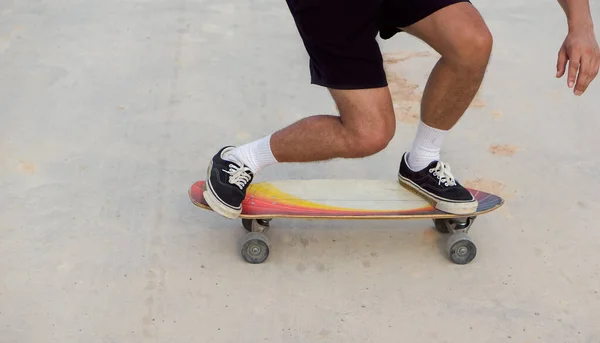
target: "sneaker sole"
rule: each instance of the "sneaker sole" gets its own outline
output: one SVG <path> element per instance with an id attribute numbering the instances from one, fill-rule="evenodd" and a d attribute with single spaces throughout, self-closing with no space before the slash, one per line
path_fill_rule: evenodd
<path id="1" fill-rule="evenodd" d="M 237 219 L 241 213 L 241 209 L 235 209 L 230 207 L 222 202 L 214 192 L 210 183 L 210 176 L 212 168 L 212 160 L 208 167 L 206 180 L 203 185 L 203 195 L 205 200 L 211 209 L 215 212 L 226 218 L 231 219 Z"/>
<path id="2" fill-rule="evenodd" d="M 417 195 L 423 197 L 437 209 L 444 212 L 452 214 L 461 215 L 471 214 L 476 212 L 478 207 L 478 203 L 476 200 L 468 201 L 450 201 L 442 199 L 434 195 L 423 189 L 408 179 L 403 177 L 402 175 L 398 175 L 398 181 L 407 189 Z"/>

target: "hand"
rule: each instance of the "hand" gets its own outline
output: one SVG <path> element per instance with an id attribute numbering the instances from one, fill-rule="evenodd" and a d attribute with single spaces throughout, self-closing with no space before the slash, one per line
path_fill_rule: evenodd
<path id="1" fill-rule="evenodd" d="M 594 35 L 593 29 L 581 29 L 574 30 L 568 34 L 558 53 L 557 70 L 556 78 L 559 78 L 563 76 L 566 70 L 567 60 L 569 64 L 567 81 L 569 89 L 574 87 L 574 94 L 578 96 L 582 95 L 585 91 L 590 83 L 598 74 L 600 62 L 600 49 Z"/>

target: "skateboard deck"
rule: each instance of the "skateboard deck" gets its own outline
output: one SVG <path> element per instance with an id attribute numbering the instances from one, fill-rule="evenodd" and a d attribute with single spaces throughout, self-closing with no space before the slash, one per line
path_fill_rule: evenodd
<path id="1" fill-rule="evenodd" d="M 503 205 L 503 199 L 496 195 L 473 189 L 469 189 L 478 201 L 478 207 L 476 212 L 468 215 L 458 215 L 446 213 L 437 209 L 421 197 L 406 189 L 394 180 L 287 180 L 263 182 L 250 185 L 242 205 L 241 219 L 303 218 L 310 219 L 381 219 L 458 218 L 483 214 L 494 210 Z M 204 199 L 203 192 L 204 181 L 198 181 L 192 185 L 189 194 L 191 201 L 196 205 L 204 209 L 211 210 Z"/>
<path id="2" fill-rule="evenodd" d="M 502 206 L 504 201 L 500 196 L 474 189 L 469 189 L 479 203 L 476 212 L 464 215 L 451 214 L 439 210 L 421 197 L 406 189 L 394 180 L 329 180 L 286 180 L 255 183 L 250 185 L 242 205 L 241 217 L 243 226 L 248 232 L 240 243 L 242 256 L 247 262 L 255 264 L 264 262 L 269 254 L 269 246 L 266 234 L 270 226 L 270 221 L 275 218 L 338 219 L 433 219 L 437 231 L 443 234 L 450 234 L 446 242 L 448 256 L 455 264 L 467 264 L 473 260 L 477 252 L 475 244 L 466 234 L 477 216 L 494 210 Z M 191 186 L 189 193 L 191 201 L 200 208 L 211 210 L 204 198 L 204 181 L 198 181 Z"/>

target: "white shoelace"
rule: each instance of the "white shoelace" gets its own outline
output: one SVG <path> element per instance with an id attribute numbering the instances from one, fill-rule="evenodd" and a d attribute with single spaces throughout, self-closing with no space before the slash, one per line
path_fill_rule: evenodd
<path id="1" fill-rule="evenodd" d="M 433 175 L 438 178 L 438 185 L 443 183 L 446 187 L 451 186 L 456 186 L 456 182 L 449 165 L 446 163 L 438 162 L 435 168 L 428 169 Z"/>
<path id="2" fill-rule="evenodd" d="M 234 164 L 229 164 L 229 170 L 222 169 L 224 172 L 230 175 L 229 178 L 229 183 L 237 186 L 242 190 L 250 180 L 252 178 L 248 172 L 250 172 L 250 169 L 244 166 L 238 166 Z"/>

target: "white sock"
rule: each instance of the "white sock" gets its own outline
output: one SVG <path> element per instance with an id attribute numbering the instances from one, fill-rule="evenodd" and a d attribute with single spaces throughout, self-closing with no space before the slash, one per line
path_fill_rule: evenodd
<path id="1" fill-rule="evenodd" d="M 278 163 L 271 151 L 270 142 L 271 135 L 235 148 L 228 153 L 233 155 L 233 159 L 239 161 L 251 170 L 255 174 L 257 173 L 267 166 Z M 230 156 L 225 156 L 223 157 L 227 158 Z"/>
<path id="2" fill-rule="evenodd" d="M 415 171 L 419 171 L 425 168 L 432 162 L 440 159 L 440 151 L 445 137 L 448 131 L 438 129 L 430 127 L 421 121 L 420 120 L 418 127 L 416 136 L 413 142 L 413 144 L 408 156 L 408 165 L 411 170 Z"/>

